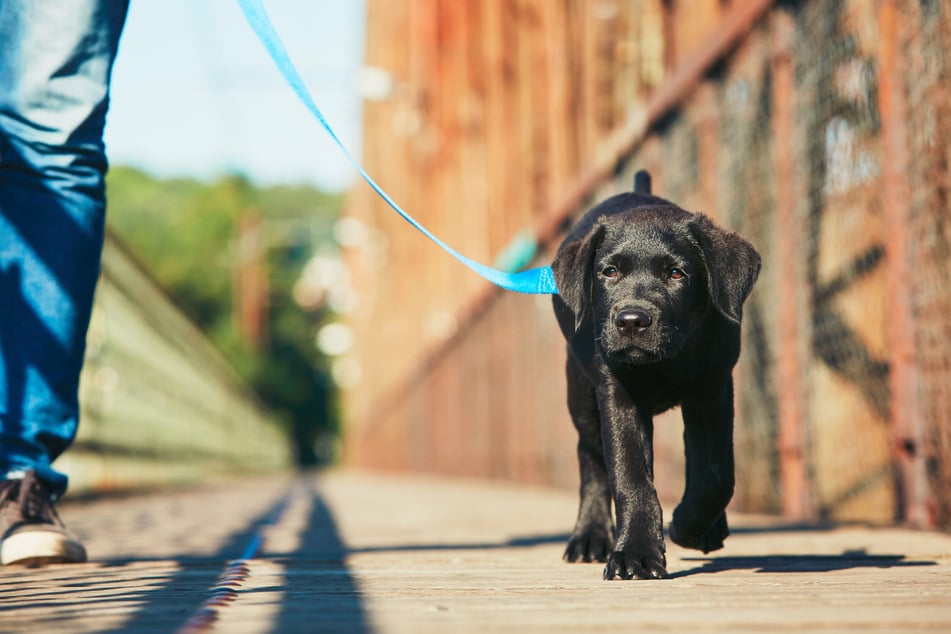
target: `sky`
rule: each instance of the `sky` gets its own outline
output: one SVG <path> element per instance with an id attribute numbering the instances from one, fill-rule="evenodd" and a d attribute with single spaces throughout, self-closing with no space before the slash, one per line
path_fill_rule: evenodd
<path id="1" fill-rule="evenodd" d="M 207 180 L 231 172 L 242 173 L 258 185 L 307 183 L 330 191 L 342 191 L 354 182 L 355 171 L 290 89 L 245 20 L 236 0 L 132 0 L 113 73 L 111 101 L 104 138 L 111 165 L 133 165 L 157 176 L 189 176 Z M 363 0 L 264 0 L 264 4 L 296 67 L 324 115 L 351 153 L 359 159 L 361 106 L 358 84 L 363 57 L 365 7 Z"/>

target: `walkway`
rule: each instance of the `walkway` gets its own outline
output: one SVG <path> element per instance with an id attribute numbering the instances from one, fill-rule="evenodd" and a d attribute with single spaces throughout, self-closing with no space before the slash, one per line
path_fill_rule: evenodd
<path id="1" fill-rule="evenodd" d="M 564 564 L 559 557 L 575 512 L 575 496 L 560 491 L 438 479 L 333 473 L 296 482 L 278 478 L 235 482 L 229 486 L 64 503 L 62 513 L 69 525 L 85 539 L 94 562 L 85 565 L 0 569 L 0 632 L 433 632 L 741 632 L 951 632 L 951 535 L 848 526 L 833 529 L 797 528 L 749 517 L 733 517 L 734 532 L 723 551 L 706 556 L 669 545 L 670 580 L 653 582 L 602 582 L 602 564 Z"/>

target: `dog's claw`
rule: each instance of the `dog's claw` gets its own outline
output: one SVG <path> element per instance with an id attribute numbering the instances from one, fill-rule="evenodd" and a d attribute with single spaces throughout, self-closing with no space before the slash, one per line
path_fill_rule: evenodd
<path id="1" fill-rule="evenodd" d="M 570 563 L 579 562 L 605 562 L 609 553 L 613 547 L 612 531 L 608 528 L 597 527 L 574 533 L 570 538 L 563 556 L 564 560 Z"/>
<path id="2" fill-rule="evenodd" d="M 662 554 L 659 558 L 655 556 L 640 556 L 636 554 L 619 551 L 613 551 L 609 557 L 606 564 L 603 577 L 607 580 L 620 579 L 624 580 L 637 579 L 664 579 L 668 577 L 665 558 Z"/>

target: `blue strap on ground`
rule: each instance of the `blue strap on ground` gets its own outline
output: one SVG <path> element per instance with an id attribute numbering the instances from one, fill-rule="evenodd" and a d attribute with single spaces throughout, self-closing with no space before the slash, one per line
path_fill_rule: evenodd
<path id="1" fill-rule="evenodd" d="M 287 82 L 302 102 L 330 136 L 351 164 L 371 187 L 401 216 L 418 230 L 473 271 L 489 281 L 505 289 L 517 292 L 539 294 L 557 294 L 557 287 L 550 267 L 535 268 L 515 273 L 507 273 L 476 262 L 457 252 L 428 231 L 389 197 L 364 170 L 345 147 L 323 116 L 293 65 L 283 45 L 260 0 L 237 0 L 250 25 L 261 41 Z"/>

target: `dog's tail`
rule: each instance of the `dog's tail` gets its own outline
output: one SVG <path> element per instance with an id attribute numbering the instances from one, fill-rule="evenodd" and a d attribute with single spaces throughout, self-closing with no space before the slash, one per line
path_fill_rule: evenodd
<path id="1" fill-rule="evenodd" d="M 640 170 L 635 174 L 634 181 L 634 193 L 647 195 L 651 195 L 651 178 L 649 174 L 646 170 Z"/>

